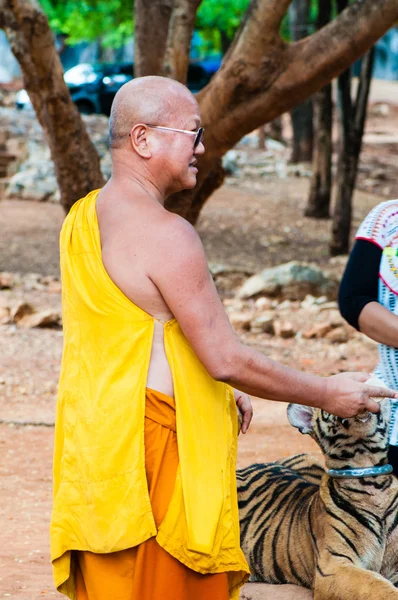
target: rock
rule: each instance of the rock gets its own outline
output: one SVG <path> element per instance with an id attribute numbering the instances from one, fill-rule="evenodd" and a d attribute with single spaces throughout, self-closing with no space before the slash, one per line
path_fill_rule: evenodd
<path id="1" fill-rule="evenodd" d="M 224 302 L 223 303 L 225 308 L 228 313 L 238 312 L 242 312 L 245 306 L 245 303 L 241 300 L 234 298 L 227 298 L 222 301 Z"/>
<path id="2" fill-rule="evenodd" d="M 4 306 L 0 306 L 0 324 L 5 324 L 9 322 L 10 318 L 10 312 L 9 308 Z"/>
<path id="3" fill-rule="evenodd" d="M 286 339 L 294 337 L 296 335 L 296 331 L 292 324 L 293 323 L 291 323 L 287 321 L 275 321 L 274 323 L 274 327 L 275 335 L 282 338 Z"/>
<path id="4" fill-rule="evenodd" d="M 228 317 L 232 326 L 237 329 L 241 329 L 248 330 L 250 329 L 251 321 L 254 315 L 250 312 L 232 312 L 228 313 Z"/>
<path id="5" fill-rule="evenodd" d="M 330 331 L 326 334 L 325 338 L 329 340 L 330 342 L 335 343 L 343 343 L 347 342 L 349 338 L 348 333 L 345 327 L 341 326 L 334 329 Z"/>
<path id="6" fill-rule="evenodd" d="M 277 310 L 283 310 L 290 309 L 292 305 L 291 301 L 287 299 L 280 303 L 277 308 L 279 309 Z"/>
<path id="7" fill-rule="evenodd" d="M 48 292 L 51 293 L 61 293 L 62 289 L 61 282 L 56 280 L 52 281 L 48 284 Z"/>
<path id="8" fill-rule="evenodd" d="M 345 322 L 339 311 L 336 309 L 330 311 L 328 319 L 328 323 L 330 324 L 332 328 L 336 328 L 345 325 Z"/>
<path id="9" fill-rule="evenodd" d="M 39 159 L 35 156 L 30 156 L 20 167 L 19 171 L 12 177 L 6 190 L 6 197 L 10 198 L 17 197 L 20 199 L 40 201 L 54 200 L 54 195 L 58 188 L 54 170 L 54 165 L 50 159 Z"/>
<path id="10" fill-rule="evenodd" d="M 14 280 L 12 274 L 7 272 L 1 272 L 0 275 L 0 289 L 9 289 L 13 287 Z"/>
<path id="11" fill-rule="evenodd" d="M 315 265 L 293 261 L 275 267 L 266 269 L 259 273 L 249 278 L 238 292 L 238 297 L 243 299 L 253 297 L 258 295 L 279 296 L 294 300 L 302 300 L 309 294 L 320 296 L 336 297 L 338 285 L 336 280 L 326 277 L 322 270 Z"/>
<path id="12" fill-rule="evenodd" d="M 313 307 L 316 303 L 316 298 L 310 294 L 308 294 L 301 303 L 301 307 L 304 308 L 309 308 Z"/>
<path id="13" fill-rule="evenodd" d="M 268 309 L 272 307 L 272 303 L 269 298 L 263 297 L 259 297 L 255 302 L 255 308 L 259 310 L 263 310 Z"/>
<path id="14" fill-rule="evenodd" d="M 348 256 L 346 255 L 338 255 L 340 256 L 336 256 L 329 259 L 329 264 L 335 266 L 344 266 L 344 268 L 347 262 L 348 258 Z"/>
<path id="15" fill-rule="evenodd" d="M 319 323 L 310 329 L 302 333 L 302 337 L 305 339 L 316 339 L 325 337 L 334 327 L 329 323 Z"/>
<path id="16" fill-rule="evenodd" d="M 270 311 L 259 316 L 255 318 L 251 321 L 250 330 L 254 333 L 263 333 L 274 334 L 274 313 Z"/>
<path id="17" fill-rule="evenodd" d="M 47 327 L 56 326 L 60 324 L 61 318 L 60 314 L 51 310 L 46 310 L 28 315 L 22 318 L 18 323 L 21 327 L 28 328 L 43 327 Z"/>
<path id="18" fill-rule="evenodd" d="M 390 108 L 388 104 L 384 103 L 376 103 L 371 107 L 370 112 L 375 116 L 388 117 L 390 114 Z"/>
<path id="19" fill-rule="evenodd" d="M 17 323 L 26 316 L 31 315 L 34 311 L 33 306 L 26 302 L 20 302 L 14 306 L 11 310 L 10 314 L 10 318 L 11 322 Z"/>
<path id="20" fill-rule="evenodd" d="M 236 150 L 229 150 L 222 158 L 222 165 L 227 175 L 231 175 L 236 177 L 239 173 L 238 154 Z"/>
<path id="21" fill-rule="evenodd" d="M 321 305 L 320 310 L 321 311 L 323 311 L 331 309 L 337 309 L 338 307 L 337 303 L 336 301 L 332 301 L 330 302 L 326 302 L 326 303 Z"/>

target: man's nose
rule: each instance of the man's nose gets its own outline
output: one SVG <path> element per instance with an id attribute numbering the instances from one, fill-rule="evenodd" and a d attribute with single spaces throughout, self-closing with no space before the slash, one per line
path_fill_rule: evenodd
<path id="1" fill-rule="evenodd" d="M 196 148 L 194 150 L 194 154 L 199 156 L 204 154 L 205 150 L 205 147 L 203 142 L 200 142 Z"/>

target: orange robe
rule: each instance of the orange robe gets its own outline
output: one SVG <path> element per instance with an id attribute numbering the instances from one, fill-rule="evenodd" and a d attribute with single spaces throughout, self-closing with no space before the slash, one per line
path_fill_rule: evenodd
<path id="1" fill-rule="evenodd" d="M 152 537 L 136 547 L 109 554 L 96 554 L 85 551 L 75 552 L 76 584 L 77 600 L 229 600 L 227 573 L 207 574 L 200 574 L 187 567 L 168 553 L 157 543 L 156 538 Z M 175 406 L 174 399 L 164 394 L 147 388 L 146 393 L 145 428 L 145 458 L 148 486 L 151 504 L 157 529 L 166 513 L 172 494 L 179 460 L 177 444 Z"/>

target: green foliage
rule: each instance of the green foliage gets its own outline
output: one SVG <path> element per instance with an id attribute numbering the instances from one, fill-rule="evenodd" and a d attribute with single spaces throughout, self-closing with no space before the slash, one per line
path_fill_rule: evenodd
<path id="1" fill-rule="evenodd" d="M 133 31 L 133 16 L 134 0 L 39 0 L 43 9 L 48 16 L 51 28 L 57 33 L 61 33 L 67 35 L 67 43 L 72 44 L 82 41 L 91 41 L 100 38 L 104 47 L 120 47 L 131 35 Z M 204 54 L 215 51 L 219 52 L 225 50 L 225 42 L 231 42 L 240 25 L 251 0 L 203 0 L 197 13 L 196 28 L 200 35 L 196 40 L 198 46 L 195 51 Z M 311 0 L 309 20 L 309 32 L 314 32 L 318 9 L 318 0 Z M 286 14 L 281 27 L 281 35 L 285 40 L 290 41 L 289 20 Z"/>
<path id="2" fill-rule="evenodd" d="M 201 31 L 210 33 L 218 30 L 223 32 L 229 40 L 232 40 L 241 22 L 250 0 L 203 0 L 199 8 L 197 15 L 196 28 Z"/>
<path id="3" fill-rule="evenodd" d="M 124 43 L 127 38 L 131 36 L 133 28 L 132 0 L 40 0 L 40 4 L 47 15 L 52 29 L 57 33 L 66 34 L 68 44 L 74 44 L 83 40 L 90 41 L 100 38 L 103 46 L 108 47 L 118 47 Z"/>

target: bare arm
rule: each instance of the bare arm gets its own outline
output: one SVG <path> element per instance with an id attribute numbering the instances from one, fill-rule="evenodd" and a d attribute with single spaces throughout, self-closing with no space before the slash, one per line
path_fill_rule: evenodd
<path id="1" fill-rule="evenodd" d="M 360 331 L 372 339 L 380 343 L 393 347 L 398 347 L 398 317 L 392 313 L 378 302 L 370 302 L 363 308 L 359 316 L 359 323 Z"/>
<path id="2" fill-rule="evenodd" d="M 311 406 L 317 406 L 343 417 L 349 417 L 365 410 L 379 411 L 379 407 L 369 396 L 395 396 L 395 392 L 367 386 L 360 382 L 369 378 L 366 374 L 341 375 L 325 378 L 300 372 L 282 365 L 241 343 L 232 329 L 209 272 L 203 248 L 197 233 L 189 224 L 173 215 L 172 220 L 173 226 L 166 228 L 158 240 L 158 256 L 163 257 L 161 262 L 152 263 L 148 275 L 159 290 L 201 362 L 215 379 L 226 382 L 243 391 L 259 397 L 286 402 L 294 402 Z"/>

